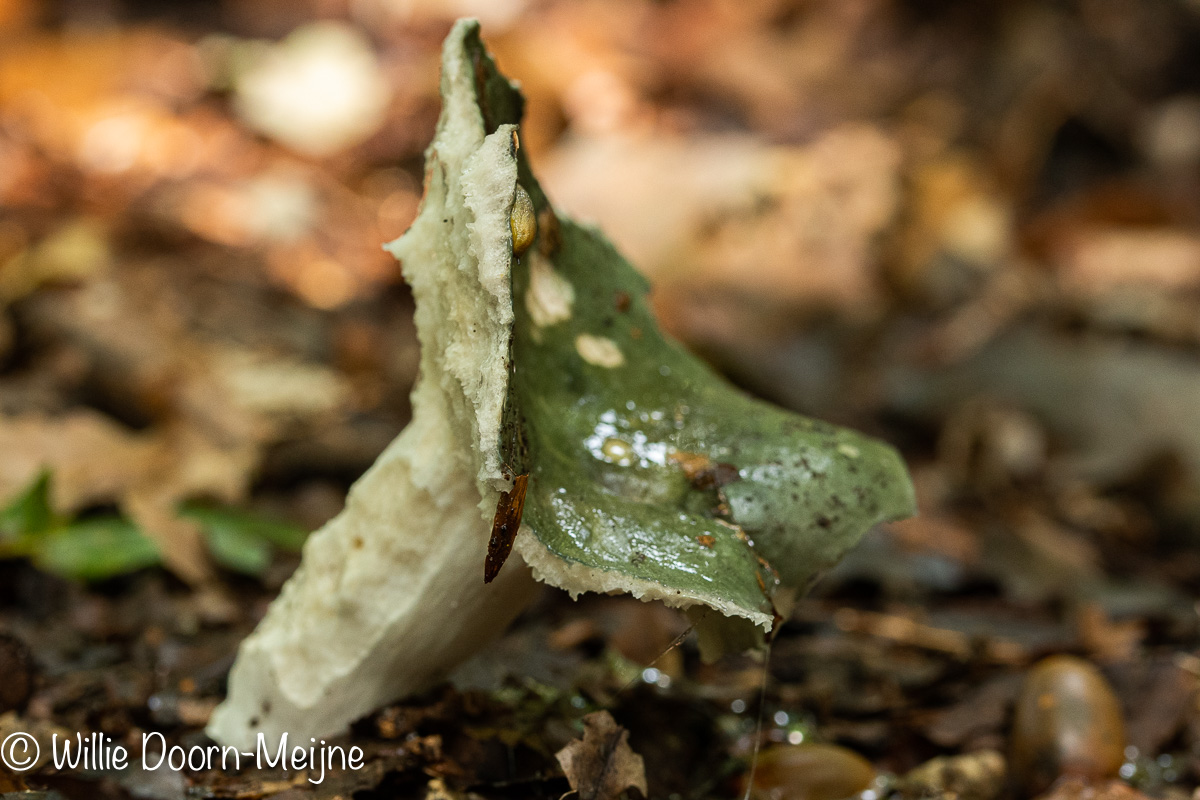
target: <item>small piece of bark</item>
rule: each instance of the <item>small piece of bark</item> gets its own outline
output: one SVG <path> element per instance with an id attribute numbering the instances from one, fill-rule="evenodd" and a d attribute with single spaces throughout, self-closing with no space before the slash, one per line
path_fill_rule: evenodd
<path id="1" fill-rule="evenodd" d="M 628 731 L 618 725 L 606 710 L 584 716 L 584 739 L 571 742 L 555 755 L 565 774 L 572 790 L 578 794 L 580 800 L 616 800 L 626 789 L 635 788 L 645 797 L 648 793 L 643 758 L 632 751 L 628 743 Z"/>

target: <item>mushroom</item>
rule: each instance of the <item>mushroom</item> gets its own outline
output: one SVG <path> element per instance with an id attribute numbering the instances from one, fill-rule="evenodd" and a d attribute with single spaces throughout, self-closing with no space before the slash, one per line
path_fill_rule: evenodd
<path id="1" fill-rule="evenodd" d="M 534 577 L 572 593 L 621 591 L 689 610 L 707 653 L 758 644 L 788 612 L 792 599 L 875 523 L 912 514 L 913 490 L 900 457 L 891 447 L 860 434 L 788 413 L 740 393 L 658 330 L 645 299 L 647 283 L 598 232 L 557 215 L 530 170 L 517 136 L 524 101 L 516 87 L 500 74 L 480 41 L 477 21 L 457 22 L 444 45 L 441 85 L 444 108 L 427 154 L 425 198 L 412 228 L 390 246 L 412 287 L 422 354 L 411 423 L 351 490 L 345 510 L 310 538 L 298 569 L 255 632 L 243 643 L 229 679 L 229 697 L 214 713 L 207 732 L 225 745 L 253 746 L 256 735 L 328 736 L 387 702 L 426 688 L 505 628 L 533 595 Z"/>

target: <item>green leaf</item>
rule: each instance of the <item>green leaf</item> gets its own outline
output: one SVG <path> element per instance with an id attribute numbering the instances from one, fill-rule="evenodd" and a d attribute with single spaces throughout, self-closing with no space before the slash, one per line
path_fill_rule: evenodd
<path id="1" fill-rule="evenodd" d="M 222 525 L 204 528 L 204 534 L 211 555 L 218 564 L 234 571 L 256 576 L 261 574 L 270 564 L 272 553 L 271 545 L 264 540 L 246 535 L 236 528 Z"/>
<path id="2" fill-rule="evenodd" d="M 280 521 L 269 519 L 238 509 L 210 507 L 198 504 L 187 504 L 181 511 L 181 516 L 192 519 L 201 525 L 211 554 L 218 563 L 232 570 L 252 575 L 260 575 L 270 564 L 274 547 L 289 551 L 299 551 L 307 536 L 307 532 L 296 526 Z"/>
<path id="3" fill-rule="evenodd" d="M 107 517 L 71 521 L 54 514 L 49 501 L 52 477 L 48 471 L 40 474 L 31 485 L 0 511 L 0 557 L 28 557 L 40 568 L 63 577 L 90 581 L 103 580 L 158 564 L 162 559 L 153 541 L 143 535 L 135 524 L 123 518 Z M 235 571 L 258 576 L 269 566 L 275 548 L 297 552 L 303 545 L 308 533 L 295 525 L 262 517 L 242 510 L 187 504 L 179 513 L 200 523 L 211 554 L 219 564 Z"/>
<path id="4" fill-rule="evenodd" d="M 99 581 L 158 565 L 161 559 L 157 547 L 132 523 L 122 518 L 106 517 L 75 522 L 37 536 L 31 544 L 31 558 L 37 567 L 60 576 L 87 581 Z"/>
<path id="5" fill-rule="evenodd" d="M 8 540 L 12 542 L 48 530 L 60 523 L 50 505 L 51 473 L 44 469 L 29 486 L 0 511 L 0 541 Z"/>
<path id="6" fill-rule="evenodd" d="M 505 405 L 503 460 L 514 475 L 529 474 L 523 521 L 544 549 L 517 544 L 537 575 L 574 592 L 621 589 L 684 606 L 699 602 L 767 628 L 818 573 L 835 563 L 873 524 L 914 514 L 914 495 L 903 461 L 892 447 L 858 433 L 792 414 L 743 394 L 659 331 L 645 298 L 648 284 L 598 232 L 556 216 L 520 151 L 515 152 L 520 184 L 532 198 L 540 228 L 531 250 L 512 262 L 512 295 L 515 318 L 510 358 L 513 367 Z M 522 103 L 518 90 L 500 75 L 479 40 L 477 26 L 466 30 L 461 46 L 474 69 L 477 100 L 486 133 L 520 122 Z"/>
<path id="7" fill-rule="evenodd" d="M 206 506 L 195 503 L 187 503 L 181 511 L 181 515 L 193 519 L 207 528 L 221 527 L 237 532 L 244 537 L 260 539 L 286 551 L 297 552 L 302 548 L 308 536 L 308 531 L 296 525 L 236 508 Z"/>
<path id="8" fill-rule="evenodd" d="M 55 514 L 50 504 L 52 475 L 44 470 L 30 486 L 0 512 L 0 557 L 29 557 L 40 569 L 64 577 L 88 581 L 103 580 L 159 564 L 161 559 L 155 544 L 143 535 L 133 523 L 118 517 L 93 518 L 82 521 L 71 521 Z"/>

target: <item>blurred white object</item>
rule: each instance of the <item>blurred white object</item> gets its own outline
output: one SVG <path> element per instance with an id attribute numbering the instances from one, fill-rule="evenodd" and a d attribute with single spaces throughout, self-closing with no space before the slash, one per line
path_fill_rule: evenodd
<path id="1" fill-rule="evenodd" d="M 377 130 L 384 121 L 391 92 L 373 48 L 360 31 L 341 23 L 320 21 L 297 29 L 281 42 L 266 49 L 251 65 L 235 77 L 235 110 L 248 126 L 299 152 L 317 156 L 328 155 L 365 140 Z"/>
<path id="2" fill-rule="evenodd" d="M 1150 160 L 1160 167 L 1170 169 L 1187 169 L 1200 164 L 1200 95 L 1181 95 L 1167 100 L 1153 110 L 1142 127 L 1143 148 Z"/>
<path id="3" fill-rule="evenodd" d="M 247 208 L 246 225 L 250 227 L 257 238 L 272 241 L 289 242 L 298 239 L 315 225 L 320 203 L 314 188 L 303 174 L 283 169 L 277 169 L 256 176 L 245 183 L 242 188 Z"/>

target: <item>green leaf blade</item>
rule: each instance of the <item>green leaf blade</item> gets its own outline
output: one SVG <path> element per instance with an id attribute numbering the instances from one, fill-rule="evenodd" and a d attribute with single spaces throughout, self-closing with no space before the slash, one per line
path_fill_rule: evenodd
<path id="1" fill-rule="evenodd" d="M 307 531 L 282 521 L 267 518 L 239 509 L 213 507 L 190 502 L 181 509 L 180 515 L 200 525 L 210 552 L 216 562 L 222 566 L 237 572 L 254 576 L 261 576 L 271 563 L 275 548 L 293 552 L 300 550 L 307 537 Z"/>
<path id="2" fill-rule="evenodd" d="M 52 481 L 51 474 L 48 470 L 43 470 L 26 489 L 11 500 L 7 506 L 0 510 L 0 542 L 16 543 L 20 540 L 55 527 L 59 521 L 50 504 L 51 485 Z"/>
<path id="3" fill-rule="evenodd" d="M 92 582 L 106 580 L 160 564 L 161 556 L 154 542 L 144 536 L 134 524 L 120 517 L 90 519 L 72 523 L 38 537 L 32 545 L 31 559 L 39 569 L 70 579 Z"/>

